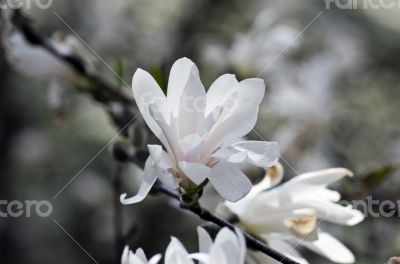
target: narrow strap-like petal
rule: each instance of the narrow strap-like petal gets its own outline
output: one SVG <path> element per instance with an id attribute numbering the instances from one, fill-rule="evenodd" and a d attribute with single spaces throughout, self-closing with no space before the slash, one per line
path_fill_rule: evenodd
<path id="1" fill-rule="evenodd" d="M 145 165 L 143 177 L 138 193 L 134 196 L 130 198 L 126 198 L 127 194 L 126 193 L 121 195 L 120 199 L 122 204 L 132 204 L 140 202 L 145 198 L 150 191 L 152 187 L 157 179 L 158 172 L 157 171 L 155 167 L 151 158 L 150 156 L 146 161 Z"/>
<path id="2" fill-rule="evenodd" d="M 311 242 L 304 242 L 304 246 L 323 256 L 336 263 L 355 263 L 355 258 L 352 252 L 346 247 L 338 240 L 329 234 L 325 232 L 319 232 L 319 239 L 315 241 Z"/>
<path id="3" fill-rule="evenodd" d="M 160 139 L 163 144 L 166 144 L 166 140 L 163 132 L 157 123 L 150 114 L 149 108 L 152 103 L 158 110 L 164 114 L 167 114 L 167 107 L 166 98 L 162 91 L 156 82 L 151 75 L 142 69 L 138 69 L 135 73 L 132 80 L 132 89 L 135 100 L 141 114 L 143 118 L 148 126 L 156 136 Z"/>

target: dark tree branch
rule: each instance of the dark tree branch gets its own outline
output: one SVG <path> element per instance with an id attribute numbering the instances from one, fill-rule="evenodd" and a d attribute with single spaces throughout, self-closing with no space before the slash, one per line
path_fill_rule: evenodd
<path id="1" fill-rule="evenodd" d="M 15 9 L 12 19 L 13 26 L 20 31 L 28 42 L 32 45 L 40 46 L 56 57 L 63 61 L 76 71 L 79 74 L 84 78 L 86 78 L 88 83 L 94 90 L 89 91 L 95 99 L 101 102 L 119 101 L 120 102 L 129 105 L 135 105 L 133 97 L 114 86 L 108 83 L 104 80 L 90 73 L 86 70 L 84 62 L 78 56 L 70 55 L 66 55 L 58 52 L 48 40 L 47 38 L 37 31 L 31 26 L 30 22 L 19 9 Z M 83 86 L 78 88 L 84 88 Z"/>
<path id="2" fill-rule="evenodd" d="M 152 189 L 152 193 L 161 193 L 166 195 L 181 202 L 181 208 L 189 211 L 195 214 L 202 219 L 213 223 L 221 227 L 227 227 L 234 231 L 235 227 L 232 223 L 227 221 L 220 218 L 206 209 L 201 207 L 198 201 L 189 204 L 182 202 L 181 196 L 177 193 L 164 187 L 159 183 L 157 182 Z M 246 240 L 246 243 L 249 248 L 259 251 L 284 264 L 299 264 L 295 261 L 275 250 L 271 248 L 263 242 L 256 238 L 241 230 Z"/>
<path id="3" fill-rule="evenodd" d="M 38 46 L 46 50 L 51 54 L 70 67 L 76 73 L 77 79 L 72 85 L 80 91 L 89 94 L 98 102 L 108 107 L 108 111 L 116 126 L 121 129 L 134 117 L 137 108 L 132 95 L 128 91 L 128 89 L 120 89 L 98 76 L 86 70 L 86 66 L 82 58 L 74 54 L 66 55 L 59 52 L 51 43 L 48 38 L 32 27 L 31 22 L 20 10 L 17 9 L 13 11 L 11 22 L 16 30 L 23 35 L 26 41 L 33 46 Z M 124 111 L 121 113 L 116 113 L 110 110 L 110 104 L 115 103 L 121 104 Z"/>

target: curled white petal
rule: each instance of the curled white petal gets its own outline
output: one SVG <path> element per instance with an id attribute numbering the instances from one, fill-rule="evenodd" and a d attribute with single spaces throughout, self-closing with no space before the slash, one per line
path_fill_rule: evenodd
<path id="1" fill-rule="evenodd" d="M 121 195 L 120 199 L 122 204 L 132 204 L 140 202 L 145 198 L 150 191 L 155 182 L 156 182 L 158 173 L 155 167 L 151 158 L 149 157 L 147 160 L 145 165 L 143 177 L 137 194 L 134 196 L 130 198 L 126 198 L 127 194 L 125 193 Z"/>

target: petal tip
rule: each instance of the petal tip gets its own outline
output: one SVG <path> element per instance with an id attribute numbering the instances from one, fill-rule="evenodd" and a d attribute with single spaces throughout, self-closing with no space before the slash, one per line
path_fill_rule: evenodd
<path id="1" fill-rule="evenodd" d="M 129 204 L 127 203 L 126 203 L 126 199 L 127 195 L 128 194 L 124 193 L 122 195 L 121 193 L 120 200 L 120 202 L 123 204 Z"/>
<path id="2" fill-rule="evenodd" d="M 354 175 L 354 173 L 350 170 L 346 168 L 339 168 L 337 169 L 342 170 L 344 175 L 348 177 L 353 177 Z"/>

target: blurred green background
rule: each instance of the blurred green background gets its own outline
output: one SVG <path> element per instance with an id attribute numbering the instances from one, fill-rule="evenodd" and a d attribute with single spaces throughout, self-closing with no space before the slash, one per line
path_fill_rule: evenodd
<path id="1" fill-rule="evenodd" d="M 394 169 L 370 185 L 365 179 L 386 166 L 396 166 L 400 160 L 400 73 L 400 8 L 384 9 L 341 9 L 334 6 L 327 11 L 324 1 L 310 0 L 255 1 L 113 0 L 56 0 L 49 9 L 30 8 L 25 10 L 41 33 L 49 35 L 56 31 L 71 32 L 52 11 L 56 11 L 105 62 L 113 67 L 118 59 L 123 59 L 126 73 L 124 79 L 128 84 L 136 68 L 155 69 L 166 77 L 173 61 L 185 55 L 197 63 L 206 88 L 221 74 L 227 72 L 235 73 L 239 79 L 258 76 L 266 80 L 267 89 L 256 129 L 248 137 L 257 140 L 277 140 L 282 148 L 287 178 L 303 172 L 337 166 L 347 167 L 355 172 L 355 178 L 335 187 L 342 191 L 345 199 L 364 199 L 367 195 L 395 201 L 399 198 L 400 174 Z M 0 200 L 50 200 L 55 208 L 50 218 L 0 218 L 0 263 L 88 263 L 92 260 L 52 221 L 53 217 L 100 263 L 115 263 L 112 197 L 112 178 L 117 166 L 113 160 L 109 146 L 96 157 L 56 199 L 51 198 L 98 153 L 117 132 L 103 108 L 89 97 L 70 88 L 63 97 L 64 108 L 62 116 L 49 105 L 48 81 L 20 75 L 7 65 L 2 54 L 0 62 L 0 146 Z M 202 223 L 195 217 L 179 210 L 174 203 L 162 197 L 148 197 L 143 203 L 123 207 L 124 231 L 135 225 L 129 244 L 134 248 L 141 245 L 148 255 L 164 251 L 172 235 L 178 237 L 191 252 L 197 248 L 195 225 Z M 400 229 L 398 217 L 386 218 L 368 218 L 356 227 L 325 226 L 355 253 L 358 263 L 383 263 L 391 256 L 400 255 Z M 132 165 L 124 164 L 124 190 L 135 193 L 141 173 Z M 101 60 L 97 58 L 96 69 L 103 78 L 115 83 L 115 76 Z M 311 263 L 329 263 L 329 261 L 305 251 Z M 213 196 L 203 201 L 207 207 L 213 208 L 219 199 Z"/>

